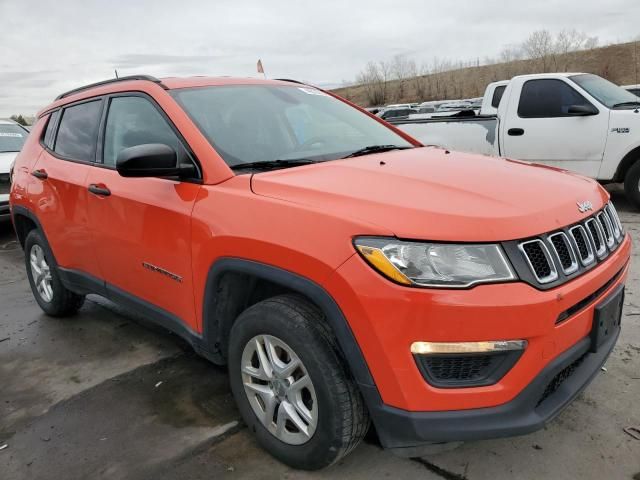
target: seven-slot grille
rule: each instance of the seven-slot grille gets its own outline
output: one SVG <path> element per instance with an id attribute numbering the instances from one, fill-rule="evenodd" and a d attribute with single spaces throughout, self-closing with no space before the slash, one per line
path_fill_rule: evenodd
<path id="1" fill-rule="evenodd" d="M 610 201 L 602 210 L 579 224 L 572 226 L 567 229 L 518 243 L 518 248 L 524 257 L 528 267 L 538 283 L 543 284 L 548 284 L 558 280 L 560 271 L 567 277 L 579 271 L 581 265 L 584 269 L 594 263 L 598 259 L 602 259 L 617 248 L 624 236 L 624 230 L 617 213 Z"/>

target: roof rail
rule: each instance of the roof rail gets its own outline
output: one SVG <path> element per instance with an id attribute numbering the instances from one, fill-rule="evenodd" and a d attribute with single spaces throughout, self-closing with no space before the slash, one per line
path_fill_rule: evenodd
<path id="1" fill-rule="evenodd" d="M 306 83 L 296 80 L 292 79 L 282 78 L 278 78 L 273 80 L 280 81 L 289 82 L 298 84 L 307 85 Z"/>
<path id="2" fill-rule="evenodd" d="M 137 80 L 141 80 L 150 81 L 155 83 L 161 86 L 162 88 L 167 89 L 167 88 L 162 82 L 162 81 L 155 77 L 147 75 L 133 75 L 110 79 L 94 83 L 73 89 L 61 94 L 55 98 L 56 101 L 82 91 L 101 86 L 124 81 Z"/>

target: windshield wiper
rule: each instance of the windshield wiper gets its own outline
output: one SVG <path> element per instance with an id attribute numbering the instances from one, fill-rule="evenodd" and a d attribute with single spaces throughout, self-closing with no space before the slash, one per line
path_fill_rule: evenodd
<path id="1" fill-rule="evenodd" d="M 376 153 L 386 152 L 392 150 L 399 150 L 408 149 L 414 147 L 405 146 L 401 146 L 390 144 L 386 145 L 371 145 L 355 151 L 348 155 L 341 158 L 349 158 Z"/>
<path id="2" fill-rule="evenodd" d="M 267 170 L 270 169 L 291 167 L 315 163 L 317 161 L 303 158 L 297 159 L 281 159 L 265 161 L 261 161 L 251 162 L 234 165 L 230 167 L 232 170 L 251 169 L 263 169 Z"/>
<path id="3" fill-rule="evenodd" d="M 614 104 L 612 108 L 614 108 L 624 106 L 640 106 L 640 101 L 629 101 L 627 102 L 623 102 L 615 104 Z"/>

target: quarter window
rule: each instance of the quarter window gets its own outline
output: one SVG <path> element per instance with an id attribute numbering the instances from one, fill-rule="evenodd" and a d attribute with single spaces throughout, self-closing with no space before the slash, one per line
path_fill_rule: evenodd
<path id="1" fill-rule="evenodd" d="M 137 96 L 119 97 L 112 98 L 110 103 L 105 132 L 103 161 L 105 165 L 115 166 L 117 157 L 122 150 L 131 147 L 144 144 L 156 143 L 169 145 L 177 152 L 179 161 L 188 161 L 188 155 L 180 140 L 161 114 L 148 99 Z"/>
<path id="2" fill-rule="evenodd" d="M 102 109 L 102 100 L 97 100 L 65 108 L 63 112 L 54 147 L 54 151 L 62 156 L 73 160 L 88 161 L 94 161 L 98 130 L 99 126 Z"/>
<path id="3" fill-rule="evenodd" d="M 491 104 L 493 108 L 498 108 L 506 88 L 506 85 L 500 85 L 502 86 L 497 86 L 494 91 Z"/>
<path id="4" fill-rule="evenodd" d="M 524 83 L 521 93 L 518 109 L 518 115 L 522 118 L 543 118 L 562 117 L 569 116 L 568 111 L 570 107 L 577 105 L 591 107 L 592 105 L 581 95 L 569 85 L 561 80 L 553 79 L 541 79 L 539 80 L 530 80 Z"/>
<path id="5" fill-rule="evenodd" d="M 54 144 L 55 136 L 55 129 L 59 115 L 60 115 L 60 110 L 57 110 L 50 114 L 45 132 L 44 139 L 44 143 L 47 148 L 52 149 Z"/>

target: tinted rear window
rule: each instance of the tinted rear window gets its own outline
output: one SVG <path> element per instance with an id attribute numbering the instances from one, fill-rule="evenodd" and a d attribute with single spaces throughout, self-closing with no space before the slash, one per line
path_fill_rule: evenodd
<path id="1" fill-rule="evenodd" d="M 75 160 L 88 161 L 94 161 L 98 130 L 102 108 L 102 100 L 97 100 L 65 108 L 63 112 L 55 143 L 54 151 L 62 156 Z"/>
<path id="2" fill-rule="evenodd" d="M 493 108 L 498 108 L 499 105 L 505 91 L 506 87 L 506 85 L 502 85 L 495 88 L 493 95 L 491 104 Z"/>

